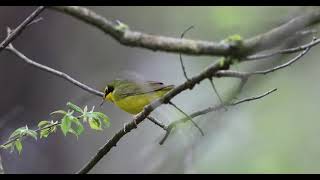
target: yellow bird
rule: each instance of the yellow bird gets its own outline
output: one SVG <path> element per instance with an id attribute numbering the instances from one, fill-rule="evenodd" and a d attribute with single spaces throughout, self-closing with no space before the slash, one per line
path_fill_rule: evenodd
<path id="1" fill-rule="evenodd" d="M 104 91 L 104 99 L 113 103 L 118 107 L 123 110 L 131 114 L 135 115 L 141 112 L 145 106 L 149 104 L 153 101 L 165 95 L 169 91 L 175 87 L 172 85 L 165 85 L 160 82 L 150 81 L 146 81 L 142 82 L 130 80 L 122 80 L 118 79 L 111 82 L 112 83 L 108 83 Z"/>
<path id="2" fill-rule="evenodd" d="M 153 101 L 163 96 L 168 92 L 174 88 L 174 85 L 165 85 L 160 82 L 150 81 L 146 81 L 122 80 L 118 79 L 111 82 L 112 83 L 108 83 L 104 91 L 103 104 L 104 100 L 106 100 L 111 102 L 121 109 L 131 114 L 135 115 L 141 112 L 145 106 L 149 104 Z M 174 104 L 170 102 L 171 105 L 173 106 L 188 118 L 200 132 L 203 136 L 204 134 L 200 127 L 193 121 L 191 117 L 184 112 Z"/>

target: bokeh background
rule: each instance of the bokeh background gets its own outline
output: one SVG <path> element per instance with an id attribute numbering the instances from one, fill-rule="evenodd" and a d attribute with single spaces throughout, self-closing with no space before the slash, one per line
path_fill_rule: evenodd
<path id="1" fill-rule="evenodd" d="M 274 88 L 279 88 L 275 93 L 260 100 L 201 116 L 195 119 L 205 132 L 204 137 L 190 124 L 178 129 L 161 147 L 158 143 L 164 134 L 163 130 L 146 120 L 135 130 L 121 139 L 117 146 L 110 151 L 90 173 L 320 173 L 320 123 L 319 98 L 320 86 L 317 78 L 320 74 L 319 67 L 319 47 L 314 47 L 308 54 L 292 66 L 265 76 L 258 76 L 249 80 L 242 92 L 237 98 L 249 97 L 260 94 Z M 87 127 L 84 133 L 78 139 L 72 135 L 64 136 L 60 131 L 46 139 L 33 140 L 29 138 L 24 141 L 24 147 L 21 155 L 4 150 L 0 150 L 3 166 L 6 173 L 75 173 L 87 162 L 110 137 L 132 119 L 130 115 L 107 103 L 102 107 L 98 106 L 101 99 L 84 91 L 64 80 L 29 66 L 13 55 L 7 52 L 1 52 L 0 60 L 0 142 L 4 143 L 13 130 L 26 125 L 34 129 L 39 121 L 52 118 L 48 114 L 55 110 L 65 108 L 65 104 L 69 101 L 81 106 L 87 105 L 105 113 L 111 118 L 111 127 L 101 132 L 93 131 Z M 32 59 L 38 62 L 67 73 L 73 77 L 99 90 L 103 89 L 106 82 L 118 77 L 131 76 L 178 85 L 185 80 L 181 71 L 178 54 L 151 51 L 138 48 L 125 47 L 100 31 L 69 16 L 46 9 L 41 15 L 44 20 L 27 29 L 14 42 L 15 47 Z M 194 29 L 187 33 L 186 38 L 199 39 L 211 41 L 220 41 L 233 34 L 239 34 L 245 38 L 262 33 L 287 21 L 293 17 L 316 8 L 310 7 L 220 7 L 88 7 L 111 20 L 119 20 L 129 25 L 131 29 L 153 34 L 177 37 L 189 26 L 194 25 Z M 208 81 L 204 81 L 191 91 L 185 91 L 172 100 L 186 112 L 190 113 L 219 103 Z M 0 40 L 6 37 L 6 27 L 17 27 L 36 7 L 0 7 Z M 204 57 L 183 56 L 186 68 L 189 76 L 195 75 L 219 57 Z M 267 68 L 286 61 L 294 55 L 276 57 L 267 62 L 248 62 L 231 68 L 246 71 Z M 239 82 L 235 79 L 213 79 L 222 98 L 228 98 L 231 90 L 236 88 Z M 182 116 L 170 106 L 162 106 L 152 114 L 166 124 Z M 300 42 L 291 42 L 290 46 L 310 40 L 312 36 L 307 36 Z"/>

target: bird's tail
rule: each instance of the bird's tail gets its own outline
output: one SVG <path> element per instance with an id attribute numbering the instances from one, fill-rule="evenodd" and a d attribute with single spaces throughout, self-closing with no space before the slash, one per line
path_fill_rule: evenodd
<path id="1" fill-rule="evenodd" d="M 174 89 L 175 86 L 173 85 L 169 85 L 167 86 L 166 86 L 162 89 L 165 90 L 169 91 L 173 89 Z"/>

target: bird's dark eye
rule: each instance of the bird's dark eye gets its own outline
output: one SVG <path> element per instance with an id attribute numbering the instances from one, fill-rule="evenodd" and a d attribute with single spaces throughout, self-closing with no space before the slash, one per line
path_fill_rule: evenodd
<path id="1" fill-rule="evenodd" d="M 113 92 L 114 88 L 113 86 L 107 86 L 105 90 L 105 93 L 106 95 L 112 92 Z"/>

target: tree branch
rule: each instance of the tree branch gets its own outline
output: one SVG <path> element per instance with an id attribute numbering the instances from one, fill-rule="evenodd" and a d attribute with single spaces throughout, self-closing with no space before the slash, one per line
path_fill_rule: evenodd
<path id="1" fill-rule="evenodd" d="M 279 44 L 299 31 L 320 21 L 320 10 L 315 10 L 311 12 L 307 12 L 303 15 L 294 18 L 290 21 L 268 32 L 256 36 L 244 41 L 243 46 L 239 49 L 235 48 L 231 45 L 224 42 L 214 42 L 184 39 L 153 35 L 130 30 L 128 26 L 122 23 L 113 22 L 98 14 L 84 7 L 72 6 L 55 6 L 49 8 L 69 15 L 91 25 L 108 34 L 123 45 L 134 47 L 139 47 L 149 49 L 155 51 L 162 51 L 187 54 L 192 55 L 201 55 L 228 56 L 232 55 L 241 57 L 264 50 L 269 49 Z"/>
<path id="2" fill-rule="evenodd" d="M 183 91 L 187 89 L 192 89 L 195 85 L 199 83 L 203 80 L 213 76 L 219 69 L 223 69 L 229 66 L 231 62 L 225 62 L 224 66 L 221 66 L 220 63 L 215 63 L 208 67 L 204 71 L 193 77 L 181 84 L 177 86 L 162 97 L 154 101 L 150 104 L 144 107 L 143 111 L 136 115 L 133 121 L 125 125 L 125 127 L 118 131 L 104 146 L 100 148 L 96 155 L 81 169 L 78 173 L 82 174 L 87 173 L 101 160 L 103 156 L 107 154 L 111 149 L 112 147 L 116 146 L 117 142 L 125 135 L 135 128 L 137 128 L 136 124 L 140 124 L 144 119 L 148 117 L 151 112 L 162 104 L 167 104 L 174 97 Z"/>
<path id="3" fill-rule="evenodd" d="M 199 126 L 193 121 L 192 117 L 191 117 L 183 111 L 177 106 L 173 103 L 170 101 L 169 102 L 170 106 L 171 105 L 175 108 L 185 116 L 187 120 L 191 121 L 194 126 L 198 129 L 202 136 L 204 136 L 204 132 L 203 131 L 200 127 L 201 126 Z"/>
<path id="4" fill-rule="evenodd" d="M 225 104 L 225 106 L 234 106 L 242 103 L 251 101 L 260 99 L 276 91 L 277 89 L 275 88 L 260 95 L 247 98 L 242 99 L 238 101 Z M 204 115 L 210 112 L 216 111 L 223 108 L 223 105 L 219 105 L 213 107 L 209 107 L 205 109 L 198 111 L 195 112 L 190 115 L 192 117 L 196 117 L 202 115 Z M 179 120 L 175 123 L 179 123 L 183 121 L 183 119 Z"/>
<path id="5" fill-rule="evenodd" d="M 218 71 L 215 75 L 217 77 L 232 77 L 244 79 L 242 78 L 248 78 L 253 75 L 263 75 L 282 69 L 288 66 L 289 66 L 303 57 L 315 44 L 319 44 L 320 43 L 319 39 L 317 39 L 314 37 L 311 43 L 310 43 L 306 45 L 295 48 L 290 49 L 286 50 L 278 51 L 281 55 L 283 51 L 284 52 L 286 53 L 290 51 L 295 52 L 296 52 L 299 50 L 303 50 L 303 52 L 302 52 L 292 59 L 285 63 L 272 68 L 260 71 L 250 72 L 242 72 L 230 70 L 222 70 Z M 262 58 L 262 56 L 269 57 L 268 55 L 261 55 Z"/>
<path id="6" fill-rule="evenodd" d="M 16 141 L 17 140 L 22 138 L 28 135 L 26 133 L 25 135 L 16 137 L 12 139 L 9 140 L 1 145 L 0 144 L 0 148 L 2 148 L 11 143 Z M 57 126 L 61 124 L 61 123 L 57 121 L 52 124 L 48 126 L 41 128 L 36 129 L 35 132 L 38 132 L 42 130 L 49 129 L 53 127 Z"/>
<path id="7" fill-rule="evenodd" d="M 283 64 L 272 68 L 266 70 L 253 72 L 248 74 L 249 75 L 255 75 L 260 74 L 264 75 L 275 71 L 278 70 L 282 69 L 292 64 L 303 57 L 310 49 L 311 48 L 308 48 L 306 49 L 297 56 L 286 63 Z"/>
<path id="8" fill-rule="evenodd" d="M 320 22 L 320 9 L 318 8 L 317 10 L 309 11 L 311 12 L 306 12 L 299 16 L 294 18 L 288 22 L 265 33 L 254 37 L 249 39 L 245 42 L 245 46 L 248 47 L 248 54 L 256 53 L 257 52 L 270 49 L 280 44 L 297 33 L 297 32 L 302 30 L 307 27 L 311 26 Z"/>
<path id="9" fill-rule="evenodd" d="M 109 152 L 112 147 L 116 146 L 117 142 L 126 134 L 130 132 L 133 129 L 138 127 L 135 125 L 140 123 L 156 108 L 162 104 L 167 104 L 174 97 L 183 91 L 188 89 L 192 89 L 195 85 L 199 83 L 203 80 L 208 78 L 209 79 L 215 76 L 219 76 L 220 78 L 222 73 L 218 74 L 218 72 L 224 72 L 226 77 L 233 77 L 229 75 L 231 74 L 227 74 L 228 71 L 220 71 L 223 70 L 228 70 L 230 65 L 233 63 L 231 59 L 226 59 L 223 64 L 219 62 L 213 64 L 208 67 L 200 73 L 181 84 L 173 89 L 161 98 L 144 107 L 144 110 L 137 115 L 132 122 L 126 124 L 124 128 L 122 129 L 102 147 L 101 147 L 97 153 L 78 173 L 88 173 L 100 160 L 105 155 Z M 292 63 L 302 57 L 306 52 L 301 53 Z M 247 76 L 238 76 L 246 82 Z M 282 25 L 280 29 L 282 33 L 284 31 L 283 26 Z M 284 26 L 289 27 L 293 25 L 290 22 L 289 25 Z M 278 31 L 271 30 L 272 34 Z M 166 133 L 170 133 L 170 128 Z M 280 69 L 283 67 L 275 69 Z M 275 28 L 278 29 L 280 28 Z M 285 67 L 288 65 L 284 66 Z"/>
<path id="10" fill-rule="evenodd" d="M 190 113 L 190 117 L 194 118 L 198 116 L 204 115 L 211 112 L 216 111 L 217 111 L 228 106 L 234 106 L 242 103 L 260 99 L 276 91 L 278 89 L 274 88 L 276 89 L 273 89 L 260 95 L 247 98 L 234 102 L 222 104 L 217 105 L 217 106 L 205 108 L 205 109 L 197 111 L 191 114 Z M 175 127 L 179 124 L 187 122 L 188 120 L 187 118 L 183 118 L 169 124 L 167 128 L 166 129 L 166 133 L 162 139 L 159 143 L 161 145 L 165 142 L 167 138 Z"/>
<path id="11" fill-rule="evenodd" d="M 11 52 L 26 63 L 41 70 L 52 74 L 56 76 L 66 80 L 77 86 L 86 91 L 90 93 L 98 96 L 103 97 L 104 94 L 103 93 L 88 86 L 76 80 L 67 74 L 63 72 L 59 71 L 44 65 L 38 63 L 30 59 L 16 49 L 14 48 L 12 44 L 10 44 L 4 49 Z"/>
<path id="12" fill-rule="evenodd" d="M 292 48 L 280 50 L 264 54 L 257 54 L 250 56 L 246 57 L 245 60 L 246 61 L 248 61 L 260 59 L 264 59 L 275 56 L 276 55 L 284 54 L 288 54 L 297 52 L 302 51 L 304 50 L 312 47 L 315 46 L 320 43 L 320 39 L 315 40 L 315 39 L 310 42 L 310 43 L 300 46 Z"/>
<path id="13" fill-rule="evenodd" d="M 16 28 L 12 31 L 0 45 L 0 52 L 6 47 L 15 39 L 19 36 L 24 29 L 42 12 L 45 8 L 44 6 L 40 6 L 31 14 Z"/>

